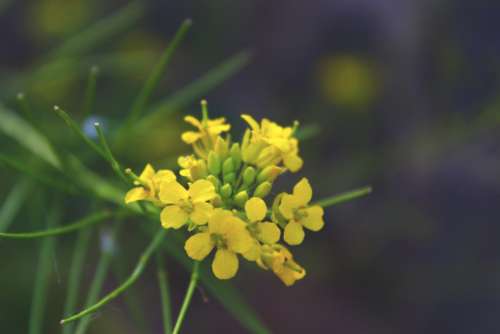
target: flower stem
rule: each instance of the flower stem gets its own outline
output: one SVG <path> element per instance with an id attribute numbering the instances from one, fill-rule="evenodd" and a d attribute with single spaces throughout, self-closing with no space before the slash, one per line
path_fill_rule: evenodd
<path id="1" fill-rule="evenodd" d="M 110 217 L 114 214 L 108 211 L 103 211 L 88 216 L 75 222 L 75 223 L 56 228 L 48 229 L 44 231 L 29 232 L 21 233 L 0 233 L 0 238 L 23 239 L 27 239 L 59 235 L 75 231 L 92 225 L 100 222 Z"/>
<path id="2" fill-rule="evenodd" d="M 128 289 L 133 283 L 135 283 L 140 276 L 143 272 L 151 256 L 161 243 L 166 233 L 165 229 L 161 229 L 156 235 L 146 249 L 142 254 L 134 270 L 130 276 L 117 288 L 108 294 L 99 301 L 93 305 L 72 316 L 65 318 L 60 321 L 61 324 L 65 324 L 76 320 L 93 313 L 117 297 L 122 293 Z"/>
<path id="3" fill-rule="evenodd" d="M 88 76 L 87 84 L 85 94 L 84 106 L 83 111 L 83 115 L 82 119 L 85 120 L 91 113 L 94 107 L 95 101 L 96 91 L 97 77 L 99 73 L 99 67 L 94 65 L 90 68 Z"/>
<path id="4" fill-rule="evenodd" d="M 172 334 L 171 304 L 171 296 L 168 281 L 167 273 L 165 269 L 164 263 L 164 259 L 161 250 L 157 254 L 157 262 L 158 270 L 157 274 L 161 297 L 162 304 L 162 308 L 163 326 L 164 334 Z"/>
<path id="5" fill-rule="evenodd" d="M 324 208 L 334 205 L 349 201 L 369 194 L 372 192 L 372 187 L 368 186 L 368 187 L 359 188 L 351 191 L 346 192 L 323 199 L 315 203 L 315 205 L 318 205 Z"/>
<path id="6" fill-rule="evenodd" d="M 195 260 L 193 267 L 190 282 L 185 296 L 177 319 L 174 327 L 173 334 L 178 334 L 182 325 L 184 319 L 188 308 L 198 280 L 199 276 L 199 262 Z"/>

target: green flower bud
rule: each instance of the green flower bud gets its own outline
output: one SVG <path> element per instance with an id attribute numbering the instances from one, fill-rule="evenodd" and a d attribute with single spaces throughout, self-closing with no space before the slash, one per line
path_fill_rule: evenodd
<path id="1" fill-rule="evenodd" d="M 217 190 L 218 190 L 220 186 L 220 182 L 218 178 L 217 177 L 213 175 L 209 175 L 207 178 L 207 180 L 211 182 L 214 186 L 217 192 Z"/>
<path id="2" fill-rule="evenodd" d="M 223 205 L 223 202 L 220 195 L 216 195 L 216 197 L 212 200 L 212 204 L 216 207 L 219 207 Z"/>
<path id="3" fill-rule="evenodd" d="M 224 161 L 222 168 L 223 172 L 224 175 L 232 173 L 234 173 L 235 170 L 233 161 L 234 160 L 230 157 Z"/>
<path id="4" fill-rule="evenodd" d="M 233 171 L 232 173 L 226 174 L 223 175 L 223 179 L 224 183 L 229 183 L 233 184 L 236 180 L 236 175 Z"/>
<path id="5" fill-rule="evenodd" d="M 235 170 L 238 170 L 241 166 L 242 159 L 240 147 L 239 143 L 235 143 L 231 146 L 230 155 L 233 160 Z"/>
<path id="6" fill-rule="evenodd" d="M 229 140 L 225 140 L 221 137 L 218 137 L 215 143 L 214 148 L 215 151 L 219 157 L 219 158 L 223 160 L 224 159 L 228 156 L 229 150 Z"/>
<path id="7" fill-rule="evenodd" d="M 207 160 L 208 164 L 208 168 L 209 172 L 213 175 L 218 175 L 221 171 L 221 161 L 218 154 L 213 151 L 210 151 L 208 155 L 208 159 Z"/>
<path id="8" fill-rule="evenodd" d="M 232 188 L 230 184 L 229 183 L 225 183 L 220 189 L 220 193 L 223 198 L 229 198 L 231 196 L 232 192 Z"/>
<path id="9" fill-rule="evenodd" d="M 257 183 L 261 183 L 265 181 L 274 182 L 274 181 L 284 170 L 284 169 L 274 165 L 273 166 L 269 166 L 264 168 L 259 174 L 257 177 Z"/>
<path id="10" fill-rule="evenodd" d="M 271 217 L 272 221 L 278 224 L 281 228 L 285 228 L 287 221 L 283 216 L 279 210 L 279 206 L 281 202 L 282 197 L 287 193 L 282 193 L 278 194 L 273 201 L 272 207 L 271 210 Z"/>
<path id="11" fill-rule="evenodd" d="M 251 185 L 254 182 L 256 174 L 255 168 L 251 166 L 248 166 L 243 172 L 243 184 L 247 186 Z"/>
<path id="12" fill-rule="evenodd" d="M 206 164 L 202 159 L 198 164 L 192 167 L 191 170 L 190 170 L 193 181 L 196 180 L 206 178 L 208 174 L 208 172 Z"/>
<path id="13" fill-rule="evenodd" d="M 266 181 L 258 185 L 254 192 L 253 196 L 263 198 L 269 194 L 272 188 L 272 184 L 270 182 Z"/>
<path id="14" fill-rule="evenodd" d="M 249 197 L 247 191 L 240 191 L 233 197 L 235 204 L 242 208 L 243 208 Z"/>

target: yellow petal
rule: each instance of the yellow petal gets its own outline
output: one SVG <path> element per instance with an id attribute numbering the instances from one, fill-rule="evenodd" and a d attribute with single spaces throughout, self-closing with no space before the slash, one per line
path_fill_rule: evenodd
<path id="1" fill-rule="evenodd" d="M 306 272 L 302 267 L 302 271 L 298 272 L 293 270 L 289 268 L 284 267 L 280 270 L 275 272 L 275 273 L 281 280 L 286 286 L 291 286 L 298 280 L 302 278 L 306 275 Z"/>
<path id="2" fill-rule="evenodd" d="M 225 219 L 229 227 L 226 233 L 226 240 L 228 249 L 238 253 L 244 253 L 250 250 L 254 242 L 254 240 L 246 228 L 246 224 L 238 218 L 233 216 Z"/>
<path id="3" fill-rule="evenodd" d="M 288 154 L 283 157 L 283 162 L 285 166 L 286 167 L 293 173 L 294 173 L 301 169 L 303 164 L 303 160 L 296 154 Z"/>
<path id="4" fill-rule="evenodd" d="M 189 217 L 189 214 L 176 205 L 172 205 L 164 208 L 161 212 L 160 217 L 161 223 L 164 228 L 171 228 L 178 229 L 184 225 L 185 225 Z"/>
<path id="5" fill-rule="evenodd" d="M 159 197 L 162 202 L 166 204 L 174 204 L 178 203 L 182 200 L 188 199 L 188 191 L 180 184 L 176 181 L 172 181 L 170 182 L 166 182 L 161 184 L 160 188 Z"/>
<path id="6" fill-rule="evenodd" d="M 194 117 L 189 115 L 187 116 L 185 116 L 184 121 L 190 124 L 199 129 L 203 128 L 202 127 L 202 125 L 200 121 Z"/>
<path id="7" fill-rule="evenodd" d="M 147 164 L 144 169 L 141 173 L 139 177 L 140 179 L 145 181 L 150 179 L 155 175 L 155 171 L 151 164 Z"/>
<path id="8" fill-rule="evenodd" d="M 157 187 L 158 186 L 164 182 L 168 182 L 175 181 L 176 179 L 176 175 L 170 170 L 165 170 L 167 169 L 163 170 L 159 170 L 153 177 L 153 181 Z"/>
<path id="9" fill-rule="evenodd" d="M 238 270 L 239 264 L 238 258 L 234 253 L 224 249 L 218 249 L 215 255 L 214 260 L 212 264 L 212 270 L 215 276 L 220 279 L 229 279 L 235 276 Z"/>
<path id="10" fill-rule="evenodd" d="M 233 216 L 230 211 L 221 209 L 215 209 L 210 217 L 208 222 L 209 232 L 215 234 L 221 235 L 225 235 L 231 228 L 231 221 L 227 219 Z"/>
<path id="11" fill-rule="evenodd" d="M 213 206 L 209 203 L 203 203 L 197 203 L 194 205 L 194 209 L 192 213 L 190 214 L 190 218 L 195 224 L 200 225 L 206 224 L 213 210 Z"/>
<path id="12" fill-rule="evenodd" d="M 260 257 L 260 246 L 258 242 L 256 241 L 255 241 L 250 249 L 246 252 L 242 253 L 242 255 L 246 260 L 251 261 L 257 261 Z"/>
<path id="13" fill-rule="evenodd" d="M 187 132 L 182 133 L 181 138 L 184 142 L 188 144 L 192 144 L 201 138 L 201 134 L 197 132 L 189 131 L 185 131 Z"/>
<path id="14" fill-rule="evenodd" d="M 284 194 L 282 198 L 279 206 L 279 210 L 280 212 L 283 216 L 284 217 L 289 220 L 293 218 L 293 211 L 298 208 L 299 208 L 301 203 L 300 202 L 297 198 L 298 197 L 288 194 Z"/>
<path id="15" fill-rule="evenodd" d="M 184 248 L 186 252 L 189 257 L 195 260 L 201 261 L 210 253 L 214 246 L 214 244 L 210 235 L 207 231 L 202 233 L 198 233 L 190 237 L 186 242 Z"/>
<path id="16" fill-rule="evenodd" d="M 246 114 L 242 114 L 241 117 L 244 121 L 246 121 L 253 131 L 254 131 L 258 132 L 260 129 L 259 125 L 256 121 L 252 116 Z"/>
<path id="17" fill-rule="evenodd" d="M 258 235 L 259 239 L 263 242 L 269 244 L 273 244 L 279 241 L 281 232 L 280 231 L 279 227 L 274 223 L 258 223 L 259 234 Z"/>
<path id="18" fill-rule="evenodd" d="M 312 189 L 307 179 L 303 178 L 294 186 L 293 191 L 293 195 L 300 204 L 300 206 L 306 206 L 310 201 L 312 197 Z"/>
<path id="19" fill-rule="evenodd" d="M 197 203 L 204 202 L 208 201 L 212 199 L 216 196 L 215 189 L 214 185 L 210 181 L 206 180 L 198 180 L 189 186 L 189 194 L 191 198 L 193 203 Z"/>
<path id="20" fill-rule="evenodd" d="M 128 191 L 125 197 L 125 203 L 128 204 L 137 201 L 145 199 L 149 196 L 149 192 L 145 189 L 142 187 L 135 187 Z"/>
<path id="21" fill-rule="evenodd" d="M 286 226 L 284 232 L 284 240 L 290 245 L 297 245 L 301 244 L 304 238 L 305 234 L 302 225 L 293 221 L 290 221 Z"/>
<path id="22" fill-rule="evenodd" d="M 307 216 L 301 219 L 300 222 L 303 226 L 310 230 L 314 231 L 318 231 L 321 230 L 324 225 L 324 222 L 323 217 L 324 211 L 322 207 L 318 206 L 313 206 L 306 209 L 305 210 Z"/>
<path id="23" fill-rule="evenodd" d="M 245 204 L 245 211 L 248 219 L 252 222 L 262 221 L 264 218 L 267 212 L 267 207 L 264 201 L 261 198 L 255 197 L 250 198 Z"/>

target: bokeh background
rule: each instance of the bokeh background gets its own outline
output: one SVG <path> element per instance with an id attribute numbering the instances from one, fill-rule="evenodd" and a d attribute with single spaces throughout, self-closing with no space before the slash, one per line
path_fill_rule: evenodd
<path id="1" fill-rule="evenodd" d="M 307 269 L 307 277 L 289 289 L 274 277 L 245 264 L 233 282 L 274 333 L 494 333 L 500 331 L 498 208 L 500 193 L 500 149 L 498 131 L 500 120 L 500 3 L 492 1 L 443 0 L 189 1 L 147 1 L 135 3 L 133 12 L 137 14 L 123 29 L 73 58 L 50 58 L 59 45 L 127 5 L 127 1 L 67 0 L 0 1 L 0 97 L 3 104 L 19 112 L 15 94 L 22 92 L 31 99 L 35 121 L 69 152 L 79 141 L 51 111 L 53 104 L 61 105 L 77 119 L 81 116 L 88 67 L 100 66 L 96 103 L 91 119 L 80 119 L 86 127 L 97 119 L 109 130 L 120 123 L 153 65 L 183 19 L 193 18 L 193 27 L 173 58 L 173 62 L 151 101 L 158 103 L 233 56 L 250 62 L 204 95 L 177 99 L 166 116 L 149 125 L 148 131 L 132 132 L 125 147 L 115 147 L 119 158 L 137 171 L 148 161 L 167 168 L 188 148 L 176 139 L 185 128 L 181 115 L 199 113 L 198 98 L 208 98 L 210 115 L 227 117 L 239 132 L 243 127 L 239 113 L 271 118 L 286 125 L 298 119 L 308 133 L 300 146 L 306 164 L 300 174 L 309 177 L 317 199 L 369 184 L 375 189 L 371 196 L 327 209 L 325 229 L 320 233 L 308 234 L 304 243 L 294 251 L 296 259 Z M 26 333 L 40 241 L 0 241 L 0 333 Z M 45 225 L 47 187 L 3 165 L 0 169 L 0 203 L 15 189 L 23 188 L 27 198 L 10 224 L 10 231 L 39 229 Z M 201 289 L 196 291 L 185 324 L 184 333 L 246 333 L 215 299 Z M 50 270 L 48 303 L 45 310 L 44 333 L 58 333 L 74 236 L 67 236 L 58 241 Z M 121 297 L 94 316 L 87 333 L 144 333 Z M 143 321 L 151 334 L 161 332 L 160 298 L 152 265 L 132 291 L 145 315 Z M 148 240 L 130 225 L 120 233 L 113 259 L 127 273 Z M 174 316 L 179 308 L 190 275 L 173 260 L 166 259 L 173 292 Z M 64 219 L 68 221 L 84 215 L 90 205 L 86 199 L 66 197 L 64 201 Z M 1 133 L 0 152 L 25 158 L 28 163 L 39 167 L 38 161 Z M 84 268 L 85 287 L 92 278 L 99 251 L 98 234 Z M 114 177 L 106 164 L 96 161 L 91 168 L 106 177 Z M 103 292 L 112 289 L 121 280 L 110 271 Z M 281 183 L 286 190 L 299 178 L 295 174 Z M 92 152 L 84 149 L 77 154 L 89 156 Z"/>

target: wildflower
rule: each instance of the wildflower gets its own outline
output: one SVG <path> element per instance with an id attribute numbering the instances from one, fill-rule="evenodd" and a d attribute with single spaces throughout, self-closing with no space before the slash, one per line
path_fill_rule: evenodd
<path id="1" fill-rule="evenodd" d="M 209 255 L 213 248 L 217 248 L 216 254 L 212 264 L 212 270 L 215 276 L 220 279 L 229 279 L 235 276 L 238 270 L 239 262 L 237 255 L 247 252 L 252 246 L 253 240 L 246 228 L 246 224 L 242 220 L 235 216 L 229 211 L 221 209 L 215 209 L 208 221 L 208 228 L 204 231 L 198 233 L 190 237 L 185 244 L 185 251 L 192 259 L 200 261 Z"/>
<path id="2" fill-rule="evenodd" d="M 282 161 L 285 166 L 292 172 L 296 172 L 302 167 L 303 163 L 302 159 L 298 156 L 298 140 L 292 136 L 295 129 L 291 127 L 283 127 L 265 118 L 262 120 L 260 126 L 254 118 L 248 115 L 242 115 L 242 117 L 249 125 L 252 130 L 252 136 L 247 131 L 246 137 L 242 145 L 247 151 L 247 157 L 255 162 L 260 168 L 270 165 L 276 165 Z"/>
<path id="3" fill-rule="evenodd" d="M 275 223 L 267 222 L 262 222 L 267 214 L 267 207 L 265 203 L 262 199 L 257 197 L 253 197 L 246 202 L 245 207 L 245 212 L 248 219 L 250 223 L 248 228 L 256 237 L 260 241 L 267 244 L 273 244 L 279 241 L 281 231 Z"/>
<path id="4" fill-rule="evenodd" d="M 212 183 L 206 180 L 198 180 L 189 185 L 189 190 L 187 190 L 180 184 L 176 181 L 167 182 L 162 184 L 159 194 L 159 198 L 162 203 L 166 205 L 161 212 L 160 217 L 163 228 L 172 228 L 177 229 L 183 226 L 190 220 L 197 225 L 202 225 L 206 223 L 213 209 L 213 205 L 207 202 L 216 197 L 215 189 Z"/>
<path id="5" fill-rule="evenodd" d="M 158 200 L 158 194 L 161 184 L 172 181 L 176 181 L 176 176 L 172 171 L 168 170 L 160 170 L 156 173 L 154 169 L 150 164 L 147 164 L 142 172 L 134 183 L 139 187 L 135 187 L 128 191 L 125 197 L 125 203 L 128 204 L 136 201 L 143 200 L 147 200 L 155 202 Z"/>
<path id="6" fill-rule="evenodd" d="M 303 242 L 304 234 L 303 226 L 304 227 L 312 231 L 318 231 L 324 226 L 323 215 L 323 208 L 317 205 L 313 206 L 308 206 L 309 203 L 312 197 L 312 189 L 307 179 L 303 178 L 293 187 L 293 194 L 284 194 L 279 205 L 279 211 L 288 222 L 284 230 L 284 240 L 291 245 L 297 245 Z"/>
<path id="7" fill-rule="evenodd" d="M 295 262 L 291 253 L 287 248 L 279 244 L 276 244 L 271 246 L 267 245 L 262 246 L 262 254 L 257 263 L 264 269 L 271 269 L 276 276 L 278 276 L 286 286 L 291 286 L 298 280 L 302 279 L 306 275 L 306 271 L 296 262 Z"/>
<path id="8" fill-rule="evenodd" d="M 197 159 L 194 155 L 188 155 L 186 156 L 180 156 L 178 159 L 178 164 L 181 168 L 179 175 L 186 177 L 189 181 L 194 181 L 198 179 L 205 178 L 207 175 L 207 167 L 205 161 L 201 159 Z"/>

